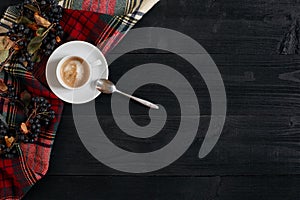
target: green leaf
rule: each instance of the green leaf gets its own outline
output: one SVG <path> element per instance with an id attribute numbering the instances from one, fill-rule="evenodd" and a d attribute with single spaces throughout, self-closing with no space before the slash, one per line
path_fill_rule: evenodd
<path id="1" fill-rule="evenodd" d="M 30 104 L 31 100 L 31 94 L 26 90 L 24 90 L 20 95 L 20 99 L 24 104 L 26 107 Z"/>
<path id="2" fill-rule="evenodd" d="M 14 42 L 13 42 L 8 38 L 10 37 L 4 36 L 0 36 L 0 50 L 7 50 L 11 48 L 14 44 Z"/>
<path id="3" fill-rule="evenodd" d="M 32 62 L 39 63 L 41 60 L 41 56 L 37 53 L 39 52 L 35 52 L 32 57 L 31 60 Z"/>
<path id="4" fill-rule="evenodd" d="M 44 39 L 52 28 L 53 28 L 54 24 L 51 24 L 47 29 L 47 31 L 46 29 L 42 35 L 41 35 L 43 38 Z"/>
<path id="5" fill-rule="evenodd" d="M 36 32 L 37 36 L 42 36 L 45 30 L 45 28 L 39 28 Z"/>
<path id="6" fill-rule="evenodd" d="M 43 37 L 41 36 L 37 36 L 35 37 L 30 41 L 28 45 L 27 50 L 31 55 L 37 51 L 39 48 L 40 50 L 41 44 L 42 46 Z"/>
<path id="7" fill-rule="evenodd" d="M 33 5 L 31 4 L 26 4 L 23 6 L 34 12 L 39 12 L 39 9 Z"/>
<path id="8" fill-rule="evenodd" d="M 34 23 L 34 22 L 27 18 L 28 17 L 22 16 L 21 16 L 18 21 L 18 23 L 21 23 L 26 25 Z"/>
<path id="9" fill-rule="evenodd" d="M 4 60 L 5 62 L 8 57 L 9 55 L 9 50 L 0 50 L 0 63 L 4 62 Z"/>

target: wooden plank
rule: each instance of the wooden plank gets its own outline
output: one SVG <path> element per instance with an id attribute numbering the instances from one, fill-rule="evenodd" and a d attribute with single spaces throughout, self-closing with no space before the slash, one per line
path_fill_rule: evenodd
<path id="1" fill-rule="evenodd" d="M 203 1 L 183 1 L 177 0 L 173 1 L 162 1 L 135 27 L 163 27 L 179 31 L 197 40 L 200 44 L 204 46 L 209 53 L 246 54 L 277 54 L 279 50 L 280 44 L 291 50 L 287 54 L 295 54 L 297 46 L 299 42 L 296 38 L 298 34 L 298 15 L 300 7 L 298 2 L 292 3 L 285 1 L 252 1 L 244 0 L 240 1 L 236 0 L 230 1 L 213 1 L 209 0 Z M 145 42 L 145 36 L 144 34 L 136 38 L 137 41 Z M 298 41 L 290 41 L 292 36 Z M 183 42 L 179 44 L 184 47 L 185 43 Z M 282 49 L 279 52 L 284 53 Z M 294 31 L 291 29 L 294 27 Z"/>
<path id="2" fill-rule="evenodd" d="M 126 177 L 94 176 L 90 177 L 82 176 L 48 176 L 41 181 L 31 190 L 29 192 L 25 199 L 72 199 L 76 200 L 87 199 L 93 200 L 100 199 L 138 199 L 136 200 L 145 199 L 185 199 L 195 199 L 204 200 L 211 199 L 215 196 L 219 177 L 209 178 L 190 178 L 178 177 L 174 178 L 168 177 L 163 178 L 161 177 Z"/>
<path id="3" fill-rule="evenodd" d="M 200 18 L 220 18 L 220 16 L 225 16 L 231 19 L 258 20 L 265 20 L 282 21 L 287 20 L 291 17 L 296 17 L 299 10 L 300 9 L 298 1 L 280 0 L 275 0 L 271 1 L 265 0 L 229 0 L 225 1 L 215 0 L 201 0 L 203 1 L 193 0 L 186 1 L 180 0 L 174 0 L 170 1 L 162 1 L 158 3 L 151 13 L 158 15 L 161 17 L 164 16 L 178 17 L 179 18 L 183 16 L 194 16 Z"/>
<path id="4" fill-rule="evenodd" d="M 146 177 L 100 176 L 87 177 L 85 176 L 48 176 L 42 180 L 25 196 L 24 200 L 45 199 L 106 199 L 127 199 L 138 200 L 142 199 L 149 200 L 157 199 L 176 200 L 186 200 L 195 199 L 199 200 L 218 199 L 222 200 L 243 199 L 248 200 L 259 199 L 270 200 L 279 199 L 283 200 L 298 199 L 300 194 L 298 189 L 300 185 L 300 180 L 298 176 L 291 177 L 291 176 L 251 177 L 247 176 L 239 177 Z"/>
<path id="5" fill-rule="evenodd" d="M 153 18 L 146 18 L 137 25 L 136 28 L 147 27 L 161 27 L 166 28 L 180 32 L 194 39 L 206 49 L 208 53 L 213 54 L 257 55 L 267 54 L 265 55 L 278 54 L 279 45 L 294 21 L 290 21 L 281 24 L 276 23 L 272 24 L 262 21 L 250 21 L 239 19 L 233 20 L 224 18 L 223 20 L 215 19 L 197 18 L 188 16 L 184 16 L 180 18 L 167 18 L 163 20 L 153 20 Z M 135 37 L 135 42 L 137 43 L 144 44 L 146 40 L 154 41 L 155 44 L 163 40 L 158 38 L 158 39 L 150 34 L 143 34 Z M 175 41 L 181 48 L 180 53 L 191 53 L 190 48 L 184 40 L 180 40 L 168 42 L 164 39 L 164 46 L 171 46 Z M 126 40 L 121 42 L 130 45 Z"/>
<path id="6" fill-rule="evenodd" d="M 205 159 L 199 159 L 197 156 L 208 126 L 210 116 L 202 117 L 200 121 L 200 127 L 197 136 L 192 145 L 182 157 L 166 168 L 150 174 L 159 175 L 185 175 L 189 176 L 208 175 L 241 175 L 282 174 L 299 174 L 299 145 L 300 118 L 295 118 L 285 117 L 264 116 L 260 117 L 256 116 L 228 116 L 222 133 L 219 141 L 210 154 Z M 64 116 L 57 135 L 52 154 L 49 175 L 119 175 L 123 174 L 104 165 L 90 155 L 81 142 L 74 126 L 72 118 Z M 116 145 L 124 149 L 135 152 L 150 152 L 158 149 L 169 143 L 177 133 L 177 128 L 180 120 L 179 117 L 169 117 L 166 125 L 162 131 L 154 137 L 147 139 L 140 139 L 131 137 L 122 132 L 114 123 L 113 118 L 108 116 L 100 116 L 99 119 L 101 126 L 108 138 Z M 148 116 L 133 116 L 133 119 L 141 123 L 149 122 Z M 87 120 L 94 118 L 96 116 L 86 116 Z M 96 132 L 89 137 L 96 137 Z"/>
<path id="7" fill-rule="evenodd" d="M 225 200 L 240 199 L 250 200 L 257 199 L 271 200 L 276 199 L 288 200 L 291 199 L 299 199 L 300 195 L 299 187 L 300 185 L 300 176 L 272 176 L 252 177 L 244 176 L 242 177 L 229 177 L 221 178 L 220 188 L 218 193 L 219 199 Z"/>
<path id="8" fill-rule="evenodd" d="M 300 113 L 299 105 L 300 59 L 298 56 L 280 56 L 276 55 L 272 56 L 245 55 L 241 56 L 223 55 L 212 55 L 224 81 L 227 95 L 227 115 L 247 115 L 270 116 L 298 116 Z M 205 115 L 209 115 L 211 111 L 210 98 L 206 85 L 201 76 L 188 62 L 176 55 L 168 54 L 126 54 L 114 62 L 109 68 L 109 79 L 116 83 L 126 72 L 135 67 L 147 63 L 159 63 L 164 64 L 176 70 L 183 75 L 193 88 L 198 98 L 201 114 Z M 165 88 L 153 85 L 149 85 L 140 88 L 133 94 L 163 105 L 169 109 L 169 115 L 179 115 L 179 105 L 173 93 Z M 110 101 L 111 95 L 101 95 L 96 100 L 97 112 L 102 115 L 111 115 Z M 137 103 L 132 103 L 130 112 L 134 115 L 147 115 L 149 110 Z M 191 100 L 185 90 L 186 86 L 185 83 L 176 83 L 176 90 L 185 96 L 186 102 Z M 119 86 L 119 89 L 126 91 L 135 84 L 134 80 L 129 80 L 126 84 Z M 123 105 L 128 99 L 116 94 L 116 101 Z M 67 103 L 64 115 L 71 115 L 71 109 Z M 172 79 L 174 77 L 164 77 L 162 78 L 177 81 Z"/>

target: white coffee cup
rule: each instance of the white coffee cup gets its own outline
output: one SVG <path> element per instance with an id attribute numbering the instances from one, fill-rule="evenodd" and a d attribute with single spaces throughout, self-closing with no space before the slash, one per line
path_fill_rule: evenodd
<path id="1" fill-rule="evenodd" d="M 79 89 L 83 87 L 89 83 L 91 78 L 92 68 L 90 64 L 84 59 L 78 56 L 76 56 L 71 55 L 65 57 L 61 59 L 57 66 L 56 73 L 57 78 L 59 82 L 64 88 L 72 90 L 77 89 Z"/>

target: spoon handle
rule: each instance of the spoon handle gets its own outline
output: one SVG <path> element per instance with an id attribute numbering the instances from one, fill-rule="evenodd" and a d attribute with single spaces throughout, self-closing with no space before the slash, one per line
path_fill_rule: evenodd
<path id="1" fill-rule="evenodd" d="M 118 93 L 119 93 L 132 99 L 144 105 L 154 109 L 159 109 L 159 106 L 156 105 L 148 101 L 132 96 L 121 91 L 117 90 L 114 91 Z"/>

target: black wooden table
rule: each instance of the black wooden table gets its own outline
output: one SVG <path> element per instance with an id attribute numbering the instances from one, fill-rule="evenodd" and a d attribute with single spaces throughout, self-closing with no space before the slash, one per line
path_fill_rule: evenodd
<path id="1" fill-rule="evenodd" d="M 115 82 L 128 70 L 143 63 L 156 62 L 168 65 L 184 74 L 200 94 L 201 122 L 196 140 L 185 154 L 173 164 L 159 171 L 143 174 L 133 174 L 120 172 L 107 167 L 92 157 L 82 144 L 74 126 L 71 104 L 66 104 L 53 150 L 48 174 L 30 190 L 24 199 L 193 199 L 202 200 L 215 199 L 286 199 L 293 200 L 300 199 L 300 145 L 300 57 L 297 53 L 299 38 L 299 23 L 300 5 L 299 1 L 281 0 L 235 0 L 227 1 L 205 0 L 163 0 L 138 23 L 137 27 L 155 26 L 168 28 L 179 31 L 193 38 L 202 45 L 210 54 L 219 68 L 226 88 L 228 109 L 225 125 L 219 141 L 211 153 L 203 159 L 196 159 L 201 144 L 210 119 L 210 111 L 209 95 L 202 79 L 194 76 L 194 72 L 186 61 L 171 53 L 153 50 L 131 52 L 121 57 L 110 66 L 110 79 Z M 160 144 L 170 140 L 178 122 L 177 103 L 171 92 L 161 87 L 144 86 L 134 93 L 168 107 L 171 113 L 168 117 L 168 126 L 164 128 L 164 133 L 154 141 L 144 141 L 140 144 L 125 135 L 121 135 L 114 124 L 112 115 L 108 108 L 110 104 L 110 95 L 102 96 L 96 99 L 97 114 L 101 123 L 110 138 L 120 147 L 137 151 L 145 145 Z M 149 124 L 147 109 L 131 101 L 131 115 L 138 124 Z M 12 3 L 12 1 L 1 1 L 1 9 Z M 182 52 L 188 54 L 192 52 Z"/>

